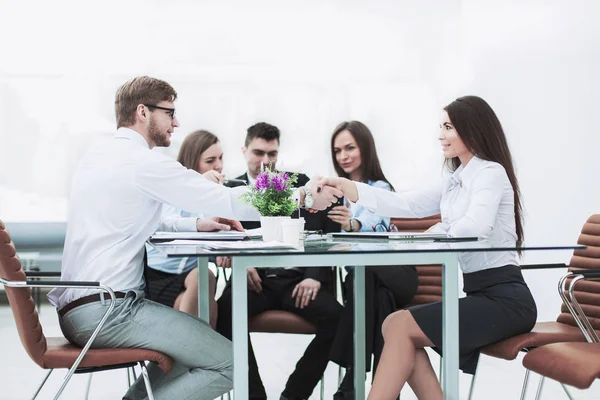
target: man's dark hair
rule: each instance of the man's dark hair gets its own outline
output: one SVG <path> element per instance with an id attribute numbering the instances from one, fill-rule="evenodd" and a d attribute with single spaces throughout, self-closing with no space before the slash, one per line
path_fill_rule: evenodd
<path id="1" fill-rule="evenodd" d="M 264 122 L 259 122 L 252 126 L 247 129 L 247 133 L 245 141 L 245 145 L 247 148 L 250 142 L 256 138 L 261 138 L 268 142 L 276 139 L 279 144 L 280 136 L 280 131 L 277 127 Z"/>

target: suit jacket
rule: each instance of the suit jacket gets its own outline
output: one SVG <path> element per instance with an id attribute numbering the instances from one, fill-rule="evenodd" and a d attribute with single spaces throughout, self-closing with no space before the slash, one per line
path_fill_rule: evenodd
<path id="1" fill-rule="evenodd" d="M 299 214 L 305 219 L 305 229 L 312 231 L 320 230 L 324 233 L 337 232 L 341 232 L 340 224 L 330 220 L 327 216 L 328 209 L 313 214 L 303 210 L 297 210 L 292 214 L 292 218 L 297 218 Z M 321 282 L 328 282 L 330 279 L 330 270 L 328 266 L 323 268 L 303 268 L 305 278 L 311 278 L 319 280 Z M 256 221 L 240 221 L 245 229 L 252 229 L 260 227 L 260 222 Z M 305 185 L 310 179 L 304 174 L 298 174 L 298 178 L 294 187 L 300 187 Z M 236 178 L 248 182 L 250 181 L 246 172 Z M 228 183 L 227 186 L 232 187 L 243 185 L 239 183 Z"/>

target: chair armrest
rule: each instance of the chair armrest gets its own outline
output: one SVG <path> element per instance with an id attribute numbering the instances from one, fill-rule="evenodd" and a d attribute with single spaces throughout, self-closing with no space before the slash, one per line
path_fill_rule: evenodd
<path id="1" fill-rule="evenodd" d="M 560 279 L 558 287 L 559 294 L 561 298 L 588 342 L 600 343 L 600 339 L 597 334 L 596 331 L 585 314 L 574 294 L 574 288 L 578 281 L 588 279 L 600 279 L 600 269 L 591 269 L 589 270 L 574 270 L 569 272 Z M 568 279 L 571 279 L 568 289 L 566 287 Z"/>
<path id="2" fill-rule="evenodd" d="M 0 278 L 0 283 L 7 287 L 41 287 L 54 288 L 58 287 L 67 288 L 99 288 L 109 293 L 113 293 L 112 289 L 104 285 L 99 282 L 85 281 L 42 281 L 36 280 L 14 281 L 10 281 Z"/>
<path id="3" fill-rule="evenodd" d="M 520 266 L 521 270 L 529 270 L 548 269 L 552 269 L 569 268 L 567 267 L 569 266 L 564 263 L 554 263 L 550 264 L 523 264 Z"/>
<path id="4" fill-rule="evenodd" d="M 589 269 L 587 270 L 572 270 L 571 273 L 574 276 L 580 276 L 584 279 L 595 279 L 600 278 L 600 269 Z"/>
<path id="5" fill-rule="evenodd" d="M 32 277 L 37 278 L 45 278 L 49 277 L 60 278 L 61 274 L 61 272 L 50 272 L 30 271 L 26 271 L 25 274 L 28 278 Z"/>

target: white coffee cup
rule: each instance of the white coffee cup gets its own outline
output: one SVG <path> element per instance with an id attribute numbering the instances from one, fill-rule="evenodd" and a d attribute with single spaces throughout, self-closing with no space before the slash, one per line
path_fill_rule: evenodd
<path id="1" fill-rule="evenodd" d="M 305 222 L 303 217 L 298 219 L 290 219 L 282 221 L 281 230 L 282 228 L 282 239 L 283 243 L 291 245 L 295 247 L 299 247 L 302 243 L 302 238 Z"/>

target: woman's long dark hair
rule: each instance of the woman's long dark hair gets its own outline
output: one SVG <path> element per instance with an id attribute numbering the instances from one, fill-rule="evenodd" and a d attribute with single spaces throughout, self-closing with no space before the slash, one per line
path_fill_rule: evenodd
<path id="1" fill-rule="evenodd" d="M 349 131 L 355 140 L 360 151 L 361 157 L 360 171 L 363 182 L 383 180 L 390 185 L 392 191 L 394 191 L 393 185 L 388 181 L 383 172 L 379 161 L 373 136 L 368 127 L 359 121 L 347 121 L 339 124 L 335 129 L 331 138 L 331 152 L 334 168 L 338 176 L 349 178 L 349 174 L 345 173 L 338 163 L 336 159 L 334 148 L 334 141 L 338 134 L 345 130 Z"/>
<path id="2" fill-rule="evenodd" d="M 514 208 L 517 238 L 519 242 L 524 238 L 522 218 L 522 212 L 521 195 L 513 164 L 512 158 L 501 123 L 488 103 L 476 96 L 465 96 L 457 99 L 444 108 L 457 133 L 460 137 L 469 151 L 479 158 L 498 163 L 504 167 L 514 192 Z M 461 163 L 458 157 L 446 160 L 446 166 L 452 171 L 456 170 Z"/>
<path id="3" fill-rule="evenodd" d="M 200 173 L 199 168 L 199 163 L 202 153 L 204 152 L 213 145 L 219 142 L 219 140 L 217 136 L 210 132 L 205 130 L 197 130 L 187 135 L 182 144 L 178 154 L 177 161 L 187 168 L 192 169 Z"/>

